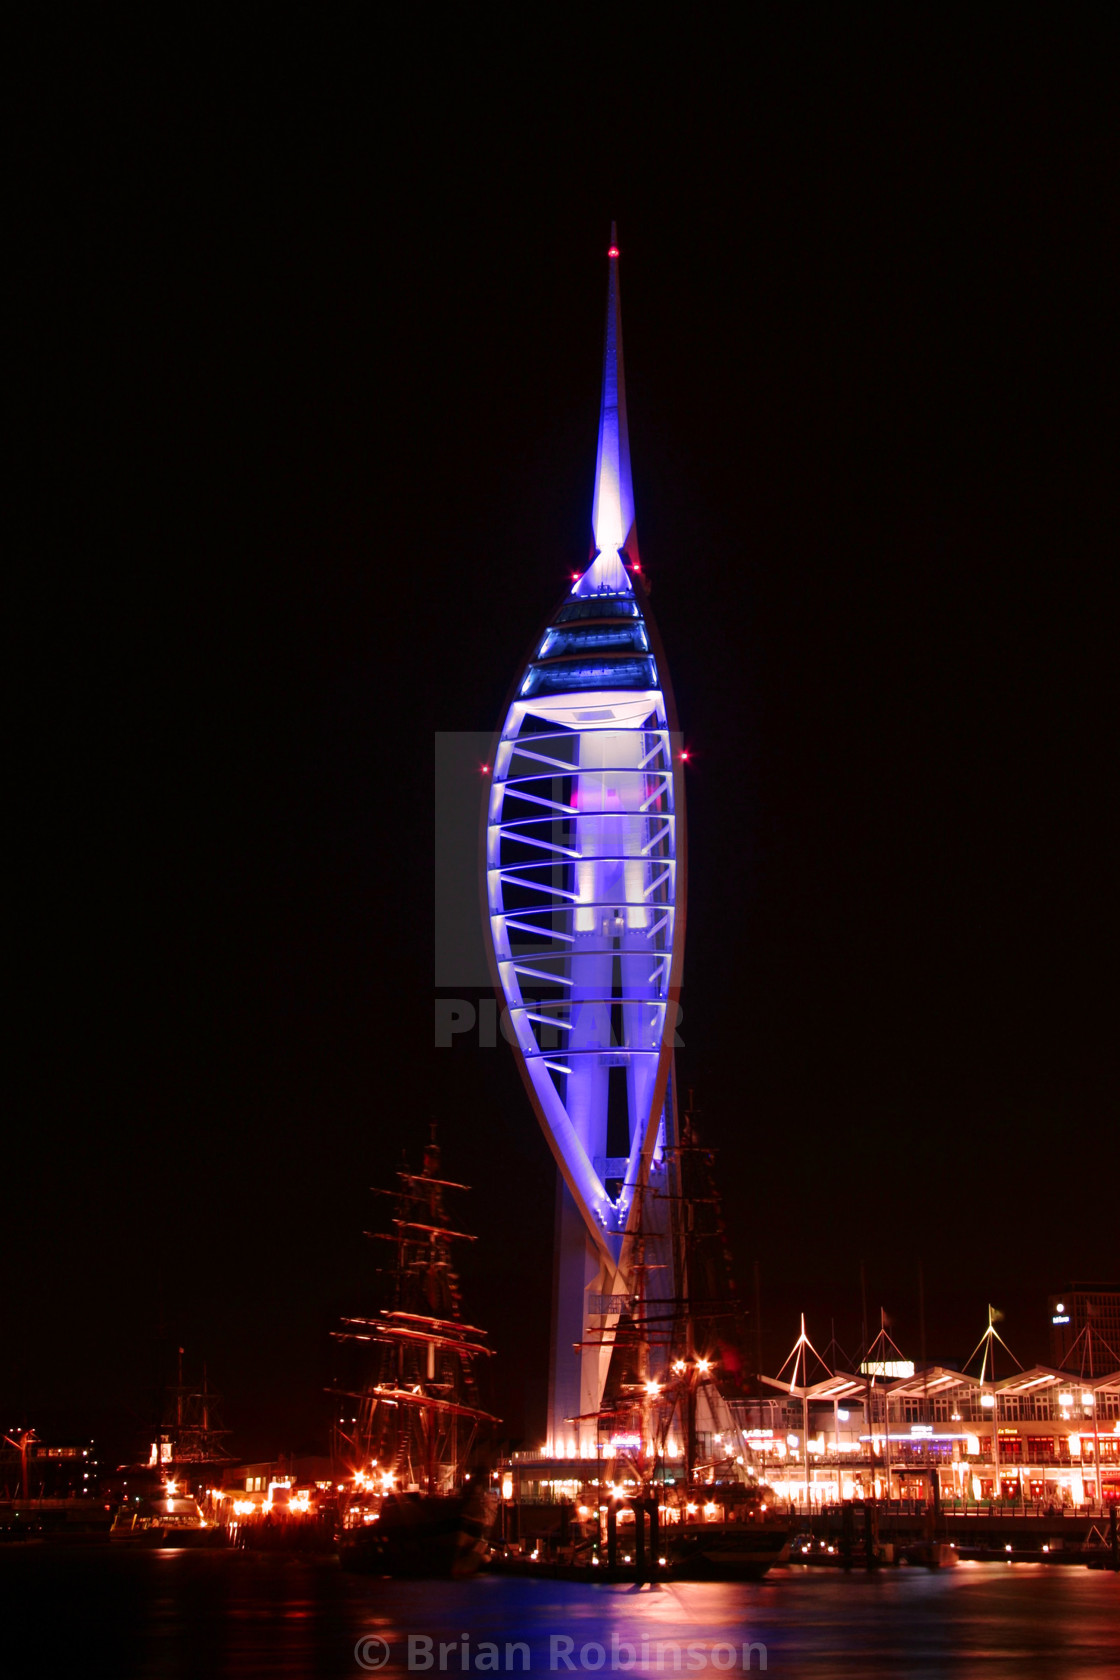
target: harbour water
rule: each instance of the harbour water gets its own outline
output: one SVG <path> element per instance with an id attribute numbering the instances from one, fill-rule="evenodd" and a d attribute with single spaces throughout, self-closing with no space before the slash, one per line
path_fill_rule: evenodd
<path id="1" fill-rule="evenodd" d="M 872 1574 L 780 1568 L 758 1583 L 595 1586 L 483 1576 L 460 1583 L 382 1580 L 344 1574 L 334 1558 L 256 1553 L 28 1546 L 0 1550 L 0 1671 L 5 1677 L 113 1675 L 118 1680 L 303 1680 L 355 1680 L 367 1673 L 718 1673 L 767 1672 L 783 1680 L 862 1680 L 868 1676 L 964 1680 L 1115 1680 L 1120 1671 L 1120 1577 L 1106 1571 L 1032 1564 L 965 1564 L 938 1572 L 901 1567 Z"/>

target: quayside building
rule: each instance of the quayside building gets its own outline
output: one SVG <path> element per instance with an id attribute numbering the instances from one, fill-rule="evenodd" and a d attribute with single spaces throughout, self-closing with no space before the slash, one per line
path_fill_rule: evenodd
<path id="1" fill-rule="evenodd" d="M 647 1443 L 603 1430 L 594 1466 L 583 1457 L 548 1448 L 515 1454 L 506 1469 L 508 1495 L 530 1503 L 572 1502 L 591 1509 L 607 1491 L 629 1494 L 650 1481 L 676 1493 L 683 1482 L 696 1507 L 717 1521 L 753 1490 L 805 1511 L 849 1500 L 913 1501 L 953 1508 L 999 1502 L 1026 1510 L 1103 1511 L 1120 1501 L 1120 1359 L 1095 1377 L 1041 1364 L 1022 1369 L 989 1329 L 979 1348 L 978 1370 L 962 1371 L 934 1364 L 919 1370 L 892 1347 L 873 1347 L 856 1372 L 824 1369 L 810 1381 L 809 1360 L 792 1358 L 793 1372 L 756 1378 L 749 1393 L 731 1397 L 715 1361 L 704 1359 L 704 1369 L 665 1370 L 656 1407 L 680 1417 L 677 1390 L 699 1384 L 706 1394 L 706 1428 L 697 1432 L 688 1463 L 678 1427 L 664 1430 Z M 1111 1350 L 1101 1341 L 1094 1362 L 1099 1369 Z M 675 1499 L 667 1501 L 662 1521 L 672 1522 Z M 1002 1375 L 992 1368 L 998 1351 Z"/>

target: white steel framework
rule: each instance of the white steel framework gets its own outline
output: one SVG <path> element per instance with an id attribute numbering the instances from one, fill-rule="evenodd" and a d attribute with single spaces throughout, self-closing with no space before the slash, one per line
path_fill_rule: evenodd
<path id="1" fill-rule="evenodd" d="M 633 508 L 619 310 L 617 247 L 612 237 L 600 425 L 593 508 L 594 558 L 556 611 L 517 680 L 493 754 L 484 843 L 485 902 L 496 983 L 510 1015 L 520 1070 L 560 1170 L 549 1410 L 549 1441 L 561 1450 L 592 1451 L 619 1320 L 669 1318 L 679 1289 L 671 1235 L 676 1143 L 672 1070 L 684 941 L 685 875 L 684 791 L 673 700 L 641 577 Z"/>

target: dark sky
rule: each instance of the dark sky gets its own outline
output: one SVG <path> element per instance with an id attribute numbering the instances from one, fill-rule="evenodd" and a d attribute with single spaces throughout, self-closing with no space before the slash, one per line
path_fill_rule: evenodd
<path id="1" fill-rule="evenodd" d="M 439 1120 L 448 1174 L 473 1183 L 464 1306 L 494 1332 L 496 1408 L 535 1432 L 547 1357 L 553 1173 L 507 1050 L 432 1049 L 433 730 L 489 730 L 527 647 L 588 550 L 609 220 L 619 220 L 631 442 L 643 557 L 689 745 L 690 900 L 681 1071 L 714 1146 L 741 1283 L 760 1260 L 766 1357 L 779 1364 L 804 1307 L 816 1343 L 858 1341 L 860 1261 L 906 1352 L 918 1354 L 918 1262 L 924 1264 L 930 1354 L 966 1356 L 993 1300 L 1020 1358 L 1046 1357 L 1045 1293 L 1075 1277 L 1115 1274 L 1117 202 L 1116 38 L 1087 24 L 862 34 L 802 13 L 728 38 L 613 8 L 606 23 L 546 9 L 521 22 L 433 9 L 405 36 L 258 24 L 138 38 L 96 20 L 36 41 L 10 73 L 16 145 L 9 209 L 18 430 L 9 447 L 15 940 L 9 969 L 20 1060 L 3 1157 L 2 1423 L 105 1405 L 145 1418 L 162 1341 L 224 1391 L 237 1447 L 249 1453 L 321 1439 L 335 1315 L 371 1304 L 373 1184 Z"/>

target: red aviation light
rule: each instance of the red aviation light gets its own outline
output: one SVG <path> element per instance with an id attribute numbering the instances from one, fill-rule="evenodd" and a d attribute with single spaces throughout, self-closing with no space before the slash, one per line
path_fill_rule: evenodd
<path id="1" fill-rule="evenodd" d="M 480 772 L 484 775 L 489 775 L 491 767 L 488 763 L 485 763 L 480 766 Z"/>
<path id="2" fill-rule="evenodd" d="M 686 749 L 680 752 L 679 757 L 681 762 L 688 763 L 690 756 L 690 751 Z"/>
<path id="3" fill-rule="evenodd" d="M 612 259 L 618 258 L 619 254 L 619 250 L 617 246 L 613 245 L 608 249 L 608 257 Z"/>

